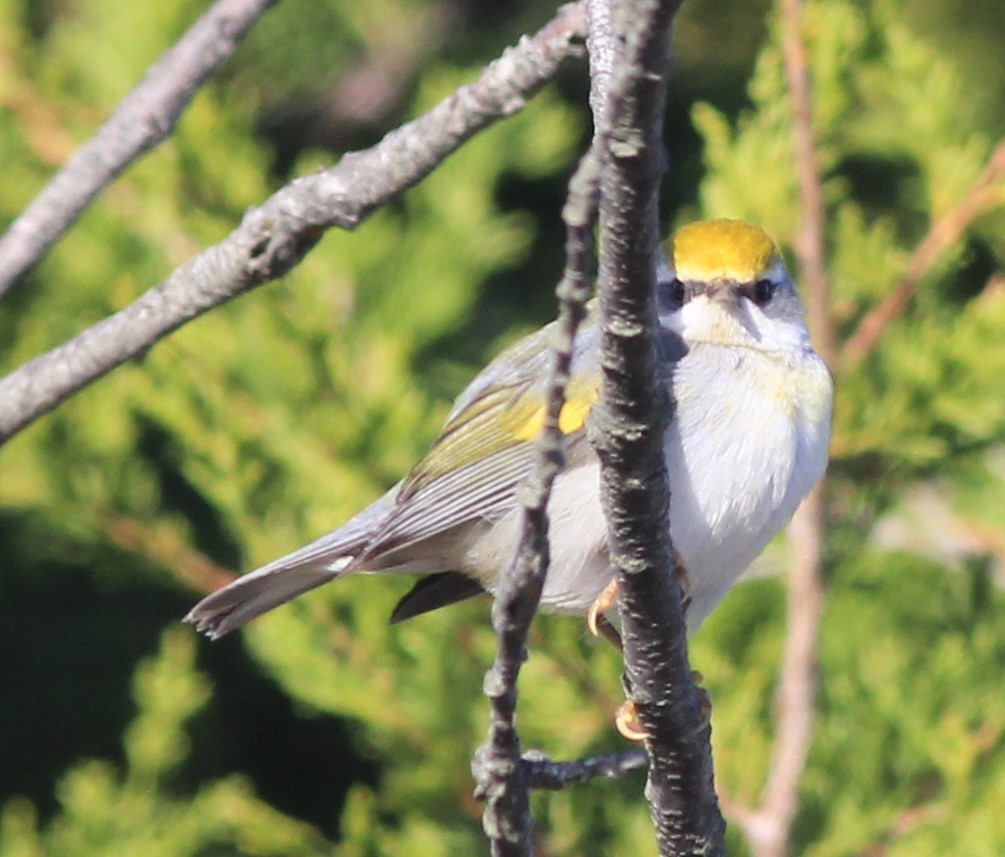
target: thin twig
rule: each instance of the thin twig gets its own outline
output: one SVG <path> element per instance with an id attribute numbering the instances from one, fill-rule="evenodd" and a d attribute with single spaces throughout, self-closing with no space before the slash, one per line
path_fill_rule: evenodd
<path id="1" fill-rule="evenodd" d="M 671 24 L 680 2 L 613 2 L 609 16 L 591 16 L 589 46 L 616 52 L 609 90 L 590 102 L 600 109 L 593 119 L 602 144 L 600 263 L 603 380 L 600 401 L 595 409 L 594 442 L 601 464 L 601 489 L 608 526 L 611 561 L 618 571 L 627 688 L 645 732 L 650 764 L 646 790 L 661 855 L 718 855 L 724 853 L 724 826 L 714 791 L 708 720 L 690 674 L 681 594 L 676 582 L 668 516 L 669 491 L 663 451 L 663 436 L 670 409 L 665 384 L 658 383 L 655 345 L 655 256 L 658 233 L 657 194 L 664 163 L 662 129 Z"/>
<path id="2" fill-rule="evenodd" d="M 840 361 L 843 370 L 852 370 L 872 352 L 886 327 L 905 310 L 920 282 L 948 249 L 953 246 L 976 219 L 992 208 L 1001 204 L 1003 199 L 1003 189 L 996 186 L 1005 176 L 1005 138 L 996 145 L 981 173 L 956 206 L 932 222 L 928 232 L 918 245 L 908 262 L 904 274 L 894 289 L 864 316 L 841 350 Z"/>
<path id="3" fill-rule="evenodd" d="M 68 342 L 22 366 L 0 380 L 0 444 L 77 391 L 129 359 L 141 355 L 156 342 L 186 322 L 266 281 L 280 277 L 298 264 L 329 227 L 354 228 L 379 207 L 418 182 L 466 140 L 495 121 L 519 111 L 530 96 L 552 77 L 563 60 L 576 54 L 585 32 L 585 13 L 581 5 L 566 5 L 539 33 L 524 39 L 483 70 L 477 81 L 462 88 L 421 117 L 392 132 L 373 148 L 347 155 L 334 167 L 293 181 L 260 206 L 247 212 L 240 226 L 218 244 L 208 248 L 118 313 L 111 315 Z"/>
<path id="4" fill-rule="evenodd" d="M 527 781 L 531 789 L 546 790 L 560 790 L 572 784 L 582 783 L 599 777 L 615 778 L 634 771 L 645 770 L 648 766 L 648 755 L 640 749 L 621 753 L 569 762 L 555 762 L 536 751 L 529 751 L 523 755 L 522 760 L 526 770 Z"/>
<path id="5" fill-rule="evenodd" d="M 0 238 L 0 295 L 4 294 L 28 269 L 35 265 L 105 187 L 133 161 L 168 138 L 183 111 L 204 81 L 231 55 L 256 22 L 278 0 L 217 0 L 149 70 L 90 140 L 78 149 Z"/>
<path id="6" fill-rule="evenodd" d="M 522 489 L 523 523 L 520 543 L 493 603 L 492 620 L 498 643 L 495 661 L 485 678 L 484 691 L 490 702 L 491 716 L 488 740 L 478 751 L 472 765 L 477 785 L 476 796 L 487 801 L 482 823 L 496 857 L 529 857 L 531 850 L 529 801 L 532 769 L 521 761 L 519 739 L 515 723 L 518 675 L 524 659 L 527 633 L 539 604 L 549 563 L 547 506 L 552 486 L 564 465 L 563 436 L 558 424 L 571 369 L 573 345 L 592 286 L 593 254 L 592 227 L 596 215 L 597 160 L 592 149 L 584 157 L 570 183 L 569 197 L 564 213 L 567 228 L 565 273 L 558 289 L 559 315 L 554 329 L 552 361 L 548 380 L 545 423 L 536 443 L 534 469 Z"/>

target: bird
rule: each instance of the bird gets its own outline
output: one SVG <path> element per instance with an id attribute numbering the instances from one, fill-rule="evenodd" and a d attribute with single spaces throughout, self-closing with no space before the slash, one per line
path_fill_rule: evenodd
<path id="1" fill-rule="evenodd" d="M 811 345 L 800 298 L 777 245 L 761 227 L 739 220 L 720 218 L 687 223 L 671 235 L 658 257 L 655 283 L 657 373 L 673 407 L 662 441 L 670 486 L 669 533 L 686 578 L 686 626 L 693 634 L 826 471 L 834 387 L 827 366 Z M 441 433 L 411 473 L 346 523 L 299 549 L 242 576 L 196 603 L 184 620 L 212 639 L 220 638 L 270 610 L 318 586 L 358 573 L 411 574 L 419 578 L 391 612 L 390 622 L 397 623 L 486 592 L 497 593 L 522 527 L 518 488 L 533 468 L 534 440 L 543 426 L 552 323 L 516 342 L 488 364 L 456 399 Z M 601 336 L 596 301 L 591 301 L 573 344 L 570 382 L 558 421 L 567 465 L 554 483 L 548 504 L 550 563 L 541 598 L 542 610 L 590 617 L 591 627 L 614 607 L 611 595 L 616 577 L 607 548 L 607 529 L 600 502 L 599 462 L 588 437 L 591 411 L 599 396 Z"/>

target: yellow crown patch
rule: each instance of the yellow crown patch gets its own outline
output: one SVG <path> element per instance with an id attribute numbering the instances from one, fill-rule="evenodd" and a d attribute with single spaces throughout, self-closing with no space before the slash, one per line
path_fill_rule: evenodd
<path id="1" fill-rule="evenodd" d="M 695 222 L 681 227 L 671 239 L 671 253 L 675 270 L 679 278 L 686 281 L 730 280 L 740 282 L 752 281 L 764 272 L 778 257 L 778 248 L 763 229 L 738 220 L 724 219 Z"/>

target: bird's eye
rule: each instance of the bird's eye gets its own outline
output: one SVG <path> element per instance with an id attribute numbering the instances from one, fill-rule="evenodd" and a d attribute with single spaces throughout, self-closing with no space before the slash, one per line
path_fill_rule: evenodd
<path id="1" fill-rule="evenodd" d="M 768 279 L 760 279 L 755 282 L 751 290 L 751 297 L 754 303 L 759 306 L 763 306 L 771 300 L 776 290 L 776 283 Z"/>
<path id="2" fill-rule="evenodd" d="M 672 309 L 679 309 L 687 301 L 687 289 L 684 283 L 679 279 L 675 277 L 664 286 L 664 291 L 668 305 Z"/>

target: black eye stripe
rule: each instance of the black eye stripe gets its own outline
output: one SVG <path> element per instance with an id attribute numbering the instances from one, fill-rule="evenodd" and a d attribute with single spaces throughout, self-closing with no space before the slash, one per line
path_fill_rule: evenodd
<path id="1" fill-rule="evenodd" d="M 759 306 L 766 304 L 773 298 L 777 285 L 774 281 L 767 279 L 759 279 L 752 284 L 749 294 L 752 301 Z"/>
<path id="2" fill-rule="evenodd" d="M 705 283 L 686 281 L 674 277 L 660 281 L 658 288 L 659 301 L 665 311 L 676 311 L 695 297 L 705 292 Z M 777 281 L 765 277 L 742 285 L 737 284 L 741 294 L 758 306 L 763 306 L 769 303 L 776 295 L 779 285 Z"/>
<path id="3" fill-rule="evenodd" d="M 668 280 L 664 280 L 659 283 L 657 291 L 659 302 L 663 309 L 667 311 L 675 311 L 688 301 L 692 295 L 692 291 L 688 284 L 675 277 Z"/>

